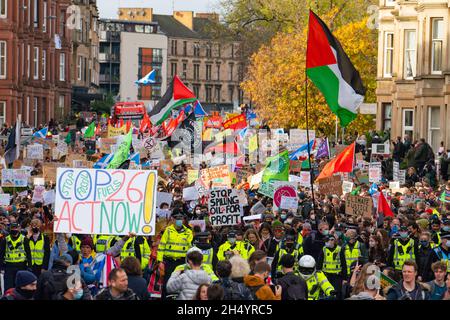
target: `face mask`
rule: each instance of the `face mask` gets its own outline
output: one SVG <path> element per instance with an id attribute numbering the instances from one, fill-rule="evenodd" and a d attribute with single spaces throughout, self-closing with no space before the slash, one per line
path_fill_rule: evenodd
<path id="1" fill-rule="evenodd" d="M 32 232 L 36 234 L 39 233 L 39 228 L 37 227 L 33 228 L 32 227 Z"/>
<path id="2" fill-rule="evenodd" d="M 75 292 L 74 297 L 75 300 L 80 300 L 83 296 L 83 289 L 79 289 L 79 290 Z"/>
<path id="3" fill-rule="evenodd" d="M 16 291 L 26 299 L 31 299 L 34 295 L 36 291 L 37 290 L 28 290 L 20 288 L 17 288 Z"/>
<path id="4" fill-rule="evenodd" d="M 442 227 L 442 230 L 446 232 L 450 231 L 450 226 L 446 226 Z"/>
<path id="5" fill-rule="evenodd" d="M 335 232 L 335 233 L 338 238 L 342 236 L 342 232 L 338 231 Z"/>
<path id="6" fill-rule="evenodd" d="M 327 235 L 329 234 L 329 230 L 323 230 L 321 233 L 326 236 Z"/>
<path id="7" fill-rule="evenodd" d="M 228 241 L 232 244 L 234 244 L 236 242 L 236 238 L 229 238 Z"/>
<path id="8" fill-rule="evenodd" d="M 281 214 L 281 219 L 284 220 L 286 219 L 286 215 L 285 214 Z"/>
<path id="9" fill-rule="evenodd" d="M 420 241 L 421 246 L 426 247 L 428 247 L 429 243 L 429 241 L 423 240 L 424 241 Z"/>
<path id="10" fill-rule="evenodd" d="M 292 219 L 288 219 L 284 222 L 287 224 L 291 224 L 292 223 Z"/>
<path id="11" fill-rule="evenodd" d="M 176 220 L 175 224 L 177 228 L 178 227 L 182 227 L 183 223 L 183 220 Z"/>
<path id="12" fill-rule="evenodd" d="M 408 237 L 408 233 L 406 232 L 401 232 L 399 233 L 400 237 L 404 239 Z"/>
<path id="13" fill-rule="evenodd" d="M 333 242 L 329 242 L 325 243 L 325 246 L 328 248 L 333 248 L 334 247 L 332 243 Z"/>

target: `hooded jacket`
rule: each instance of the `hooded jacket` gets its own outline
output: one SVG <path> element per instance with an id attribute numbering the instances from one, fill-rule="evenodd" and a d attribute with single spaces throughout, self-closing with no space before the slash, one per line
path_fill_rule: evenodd
<path id="1" fill-rule="evenodd" d="M 265 284 L 264 280 L 257 276 L 253 275 L 248 275 L 244 277 L 244 283 L 254 294 L 258 300 L 281 300 L 281 295 L 276 296 L 273 292 L 269 285 Z"/>
<path id="2" fill-rule="evenodd" d="M 183 270 L 180 272 L 174 272 L 170 278 L 167 284 L 167 293 L 173 293 L 178 292 L 179 294 L 177 300 L 192 300 L 195 295 L 197 290 L 200 285 L 205 283 L 210 284 L 211 282 L 211 278 L 205 271 L 201 270 Z"/>

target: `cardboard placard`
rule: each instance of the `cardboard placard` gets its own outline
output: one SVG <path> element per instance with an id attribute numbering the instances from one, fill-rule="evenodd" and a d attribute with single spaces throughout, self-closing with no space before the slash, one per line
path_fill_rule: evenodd
<path id="1" fill-rule="evenodd" d="M 187 201 L 196 200 L 200 197 L 198 191 L 195 186 L 191 187 L 185 188 L 183 190 L 183 200 Z"/>
<path id="2" fill-rule="evenodd" d="M 321 179 L 318 180 L 319 190 L 320 194 L 331 195 L 333 194 L 340 195 L 342 194 L 342 182 L 341 177 L 340 175 L 336 175 L 334 176 Z"/>
<path id="3" fill-rule="evenodd" d="M 32 203 L 41 202 L 45 201 L 44 200 L 44 197 L 45 187 L 40 185 L 36 186 L 35 186 L 32 199 Z"/>
<path id="4" fill-rule="evenodd" d="M 160 207 L 163 203 L 167 203 L 170 208 L 172 203 L 173 198 L 173 194 L 171 193 L 162 192 L 158 192 L 157 195 L 157 208 L 161 208 Z"/>
<path id="5" fill-rule="evenodd" d="M 231 188 L 231 183 L 230 174 L 228 165 L 222 165 L 220 166 L 214 167 L 206 169 L 201 170 L 200 175 L 200 179 L 203 185 L 208 189 L 210 188 L 210 184 L 212 181 L 212 188 Z"/>
<path id="6" fill-rule="evenodd" d="M 2 194 L 4 193 L 0 194 L 0 206 L 8 206 L 10 205 L 11 195 L 9 194 Z"/>
<path id="7" fill-rule="evenodd" d="M 372 217 L 372 214 L 373 202 L 371 197 L 363 197 L 355 195 L 347 194 L 346 199 L 345 207 L 345 211 L 347 215 L 356 216 L 368 217 Z"/>
<path id="8" fill-rule="evenodd" d="M 273 199 L 273 207 L 278 208 L 279 208 L 281 204 L 281 200 L 283 196 L 297 198 L 297 190 L 296 183 L 293 182 L 275 181 L 274 185 L 275 189 Z"/>
<path id="9" fill-rule="evenodd" d="M 296 197 L 292 197 L 282 196 L 281 199 L 280 205 L 280 209 L 297 210 L 298 208 L 298 200 Z"/>
<path id="10" fill-rule="evenodd" d="M 212 226 L 217 226 L 236 225 L 241 222 L 242 208 L 239 202 L 239 196 L 236 189 L 214 189 L 209 192 L 208 206 L 210 214 L 210 222 Z"/>
<path id="11" fill-rule="evenodd" d="M 28 185 L 28 179 L 30 175 L 29 174 L 27 170 L 19 169 L 3 169 L 2 172 L 1 183 L 2 181 L 2 187 L 27 187 Z"/>
<path id="12" fill-rule="evenodd" d="M 273 182 L 268 182 L 264 183 L 261 183 L 261 184 L 258 189 L 258 193 L 273 199 L 274 194 L 275 190 L 275 187 Z"/>
<path id="13" fill-rule="evenodd" d="M 343 193 L 344 195 L 351 192 L 353 189 L 354 183 L 352 182 L 347 181 L 343 181 L 342 186 Z"/>
<path id="14" fill-rule="evenodd" d="M 28 145 L 27 148 L 27 156 L 25 156 L 29 159 L 38 160 L 43 160 L 44 155 L 43 150 L 44 152 L 43 145 L 39 144 L 34 144 L 32 145 Z"/>
<path id="15" fill-rule="evenodd" d="M 188 184 L 190 184 L 194 182 L 198 179 L 199 174 L 199 170 L 188 170 L 188 174 L 187 176 L 188 180 Z"/>

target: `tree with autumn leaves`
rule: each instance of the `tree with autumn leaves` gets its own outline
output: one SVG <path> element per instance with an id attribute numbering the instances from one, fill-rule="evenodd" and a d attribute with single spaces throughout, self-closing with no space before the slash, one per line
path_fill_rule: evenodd
<path id="1" fill-rule="evenodd" d="M 246 79 L 241 85 L 245 92 L 251 99 L 260 117 L 265 120 L 272 127 L 295 128 L 306 128 L 305 105 L 305 68 L 307 33 L 307 27 L 303 24 L 289 30 L 277 33 L 268 44 L 262 45 L 256 53 L 252 56 Z M 376 85 L 377 49 L 377 31 L 368 28 L 367 17 L 361 20 L 342 24 L 333 30 L 333 34 L 339 40 L 350 59 L 360 73 L 367 91 L 365 99 L 367 103 L 376 101 L 375 91 Z M 309 127 L 318 131 L 319 134 L 332 135 L 334 131 L 336 118 L 327 105 L 323 96 L 315 87 L 313 83 L 308 80 L 308 99 Z M 374 128 L 373 116 L 359 114 L 356 120 L 347 127 L 347 132 L 357 132 L 361 133 Z M 337 9 L 333 9 L 321 17 L 329 25 L 339 25 L 333 22 L 337 15 Z"/>

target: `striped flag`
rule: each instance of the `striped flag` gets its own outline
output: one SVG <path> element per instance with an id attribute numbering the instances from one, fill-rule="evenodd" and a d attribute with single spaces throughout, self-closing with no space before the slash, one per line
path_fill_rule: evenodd
<path id="1" fill-rule="evenodd" d="M 100 287 L 107 287 L 108 285 L 108 276 L 109 274 L 113 269 L 118 267 L 118 266 L 113 256 L 111 255 L 106 255 L 104 266 L 102 270 L 101 278 L 100 283 Z"/>
<path id="2" fill-rule="evenodd" d="M 45 139 L 47 135 L 48 131 L 48 127 L 47 127 L 45 128 L 44 128 L 34 133 L 33 136 L 34 137 Z"/>

